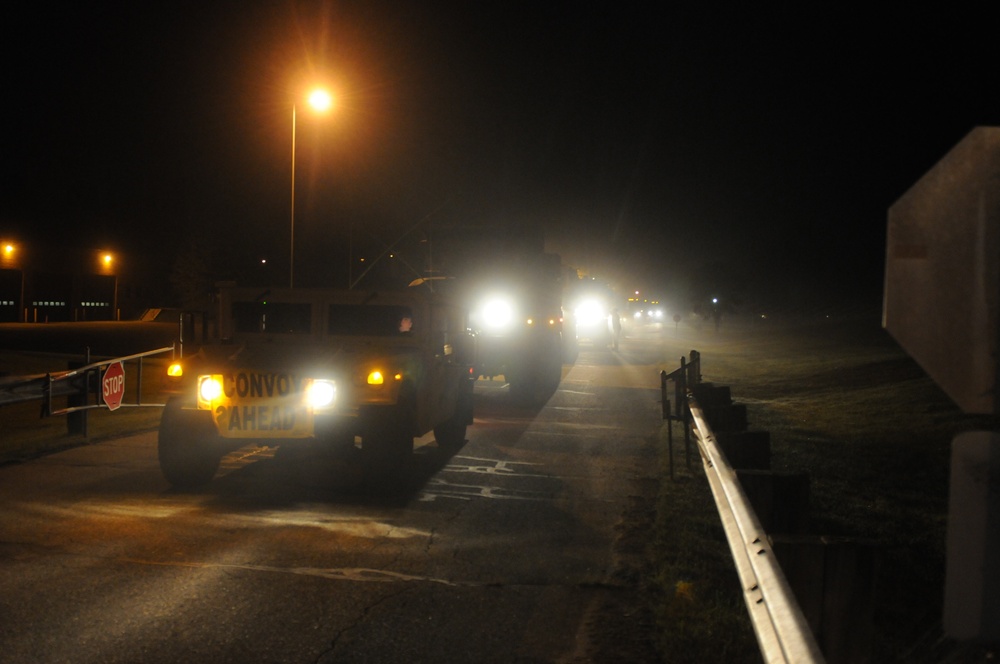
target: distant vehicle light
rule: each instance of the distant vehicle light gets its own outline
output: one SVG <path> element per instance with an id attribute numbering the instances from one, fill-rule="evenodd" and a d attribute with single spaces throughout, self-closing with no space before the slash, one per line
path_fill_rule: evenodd
<path id="1" fill-rule="evenodd" d="M 305 397 L 306 405 L 315 410 L 320 410 L 328 408 L 334 404 L 336 397 L 336 386 L 333 381 L 320 379 L 316 379 L 307 384 L 305 390 Z"/>
<path id="2" fill-rule="evenodd" d="M 367 383 L 370 385 L 380 385 L 384 384 L 384 376 L 380 370 L 373 370 L 368 374 L 367 379 Z"/>
<path id="3" fill-rule="evenodd" d="M 643 317 L 643 313 L 641 310 L 637 311 L 633 314 L 633 317 L 637 320 L 641 319 Z"/>

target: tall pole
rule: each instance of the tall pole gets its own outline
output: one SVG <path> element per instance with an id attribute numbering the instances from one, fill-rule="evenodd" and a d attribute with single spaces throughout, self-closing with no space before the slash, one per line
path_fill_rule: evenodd
<path id="1" fill-rule="evenodd" d="M 294 288 L 294 243 L 295 209 L 295 173 L 296 131 L 296 105 L 293 103 L 292 114 L 292 139 L 291 162 L 291 207 L 290 230 L 290 262 L 289 285 L 290 289 Z"/>

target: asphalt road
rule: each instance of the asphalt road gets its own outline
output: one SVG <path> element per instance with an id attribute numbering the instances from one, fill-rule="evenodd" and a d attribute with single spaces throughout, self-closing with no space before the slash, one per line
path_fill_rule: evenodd
<path id="1" fill-rule="evenodd" d="M 217 478 L 200 491 L 184 493 L 169 488 L 157 469 L 155 432 L 123 437 L 0 468 L 0 655 L 3 662 L 567 662 L 654 661 L 639 585 L 659 476 L 656 442 L 660 425 L 658 375 L 664 360 L 685 354 L 652 332 L 646 338 L 625 340 L 619 353 L 585 349 L 548 404 L 539 409 L 512 408 L 500 383 L 480 382 L 476 388 L 477 416 L 465 446 L 450 459 L 428 438 L 418 441 L 412 472 L 403 483 L 388 488 L 365 483 L 354 455 L 331 456 L 300 449 L 247 449 L 227 457 Z"/>

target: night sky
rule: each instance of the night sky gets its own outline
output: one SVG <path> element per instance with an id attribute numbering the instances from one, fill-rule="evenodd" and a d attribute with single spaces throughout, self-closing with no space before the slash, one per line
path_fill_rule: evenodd
<path id="1" fill-rule="evenodd" d="M 549 246 L 568 262 L 619 286 L 669 294 L 726 288 L 746 301 L 866 298 L 877 303 L 881 293 L 887 208 L 974 127 L 1000 124 L 995 25 L 982 14 L 938 7 L 932 12 L 806 7 L 744 10 L 655 8 L 640 2 L 155 2 L 31 3 L 1 10 L 3 171 L 0 236 L 27 243 L 116 248 L 136 263 L 167 265 L 195 241 L 209 252 L 219 275 L 240 274 L 266 257 L 278 274 L 287 274 L 292 103 L 310 80 L 325 80 L 336 97 L 336 109 L 320 118 L 298 105 L 296 259 L 305 280 L 355 253 L 405 246 L 429 229 L 461 225 L 544 228 Z"/>

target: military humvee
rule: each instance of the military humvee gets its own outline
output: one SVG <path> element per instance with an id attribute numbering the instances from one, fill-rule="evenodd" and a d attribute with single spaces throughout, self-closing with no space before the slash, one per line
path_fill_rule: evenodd
<path id="1" fill-rule="evenodd" d="M 353 291 L 224 287 L 220 290 L 216 339 L 172 369 L 180 394 L 167 403 L 160 423 L 158 453 L 161 470 L 171 485 L 192 487 L 212 480 L 224 455 L 246 445 L 357 445 L 372 468 L 397 471 L 412 454 L 414 438 L 433 430 L 438 445 L 451 451 L 463 445 L 467 425 L 472 424 L 473 346 L 464 311 L 429 291 Z"/>

